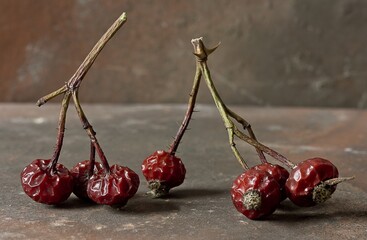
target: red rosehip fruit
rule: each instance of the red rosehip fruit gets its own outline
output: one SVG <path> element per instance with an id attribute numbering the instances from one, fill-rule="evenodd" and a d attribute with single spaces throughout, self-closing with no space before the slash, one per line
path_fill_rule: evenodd
<path id="1" fill-rule="evenodd" d="M 87 187 L 87 193 L 89 198 L 93 201 L 99 204 L 119 206 L 123 206 L 127 203 L 130 198 L 134 196 L 138 189 L 140 182 L 138 175 L 132 170 L 130 168 L 118 165 L 111 165 L 109 173 L 104 169 L 100 170 L 89 179 Z"/>
<path id="2" fill-rule="evenodd" d="M 288 198 L 294 203 L 299 206 L 304 207 L 314 206 L 315 205 L 324 202 L 331 197 L 332 193 L 336 190 L 336 184 L 332 184 L 327 182 L 327 180 L 334 179 L 338 177 L 338 169 L 328 160 L 320 158 L 311 158 L 313 159 L 308 159 L 296 165 L 296 166 L 290 173 L 290 175 L 286 182 L 286 190 Z"/>
<path id="3" fill-rule="evenodd" d="M 186 171 L 185 167 L 180 158 L 165 151 L 161 150 L 155 152 L 144 160 L 142 164 L 142 170 L 143 174 L 148 182 L 148 186 L 151 191 L 147 193 L 156 198 L 161 197 L 167 195 L 170 189 L 171 189 L 182 184 L 185 178 Z"/>
<path id="4" fill-rule="evenodd" d="M 289 176 L 289 172 L 284 168 L 281 166 L 276 164 L 266 163 L 262 163 L 262 164 L 254 166 L 253 169 L 260 170 L 264 171 L 270 174 L 278 183 L 280 187 L 281 195 L 281 201 L 285 200 L 287 197 L 285 186 L 286 180 L 287 180 Z"/>
<path id="5" fill-rule="evenodd" d="M 57 163 L 55 167 L 55 170 L 51 169 L 50 159 L 45 160 L 43 159 L 35 159 L 32 163 L 25 167 L 21 174 L 21 182 L 24 192 L 35 201 L 41 203 L 47 204 L 54 205 L 58 204 L 68 199 L 72 192 L 73 186 L 73 178 L 67 168 L 61 164 Z"/>
<path id="6" fill-rule="evenodd" d="M 280 202 L 281 194 L 279 185 L 277 181 L 268 173 L 264 171 L 260 170 L 253 169 L 249 169 L 238 177 L 236 179 L 233 183 L 231 191 L 232 200 L 234 205 L 236 209 L 248 218 L 253 220 L 262 218 L 271 214 L 275 211 L 278 206 Z"/>
<path id="7" fill-rule="evenodd" d="M 95 162 L 94 167 L 93 174 L 90 175 L 91 160 L 85 160 L 83 161 L 78 163 L 71 169 L 70 170 L 71 175 L 73 176 L 74 182 L 73 189 L 73 193 L 79 198 L 86 201 L 90 200 L 87 193 L 87 187 L 89 178 L 94 174 L 96 174 L 99 170 L 103 169 L 102 164 L 99 162 Z"/>

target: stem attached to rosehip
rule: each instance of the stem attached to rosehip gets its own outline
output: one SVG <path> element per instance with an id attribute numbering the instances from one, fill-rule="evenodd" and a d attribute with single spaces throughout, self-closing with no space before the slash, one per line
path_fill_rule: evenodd
<path id="1" fill-rule="evenodd" d="M 285 157 L 279 153 L 262 144 L 257 141 L 251 128 L 246 128 L 249 124 L 241 117 L 232 111 L 225 105 L 214 85 L 207 63 L 207 59 L 210 54 L 218 47 L 218 45 L 211 49 L 206 48 L 201 38 L 198 38 L 191 41 L 194 47 L 194 54 L 197 58 L 197 63 L 200 67 L 202 73 L 218 110 L 224 122 L 224 124 L 228 132 L 230 146 L 235 156 L 244 169 L 248 169 L 248 166 L 246 162 L 242 157 L 239 152 L 234 141 L 234 135 L 245 141 L 251 145 L 255 147 L 258 152 L 261 161 L 266 163 L 266 160 L 262 153 L 263 152 L 268 154 L 291 168 L 296 166 Z M 237 121 L 242 124 L 242 126 L 248 130 L 251 137 L 248 136 L 239 130 L 230 118 L 231 116 Z"/>
<path id="2" fill-rule="evenodd" d="M 60 112 L 58 132 L 56 145 L 54 154 L 51 160 L 51 169 L 54 171 L 56 165 L 61 151 L 64 135 L 66 118 L 66 114 L 70 100 L 72 94 L 76 105 L 78 112 L 81 112 L 82 116 L 80 116 L 83 124 L 89 135 L 94 137 L 91 137 L 91 142 L 95 146 L 91 148 L 91 151 L 95 151 L 94 147 L 96 147 L 99 155 L 106 170 L 110 169 L 106 161 L 104 163 L 103 159 L 105 159 L 103 152 L 99 146 L 98 142 L 93 140 L 95 138 L 95 133 L 86 119 L 84 114 L 81 109 L 80 104 L 78 100 L 77 93 L 80 85 L 84 77 L 105 45 L 120 28 L 126 21 L 126 13 L 123 13 L 112 25 L 100 39 L 93 48 L 82 63 L 74 74 L 69 80 L 66 84 L 57 90 L 41 98 L 37 102 L 37 106 L 41 106 L 53 98 L 64 93 L 64 97 L 62 103 L 62 107 Z M 93 172 L 93 166 L 91 166 L 91 172 Z M 95 153 L 91 153 L 91 155 Z"/>
<path id="3" fill-rule="evenodd" d="M 150 190 L 147 194 L 155 198 L 159 198 L 168 195 L 170 189 L 179 185 L 182 184 L 185 178 L 186 171 L 185 167 L 180 158 L 175 156 L 177 149 L 188 126 L 193 113 L 202 75 L 199 66 L 197 66 L 192 88 L 189 99 L 187 110 L 184 118 L 168 151 L 156 151 L 145 159 L 142 164 L 142 172 L 148 182 L 148 186 Z"/>
<path id="4" fill-rule="evenodd" d="M 302 207 L 310 207 L 324 202 L 331 197 L 331 196 L 336 189 L 337 184 L 345 181 L 354 179 L 354 177 L 348 178 L 339 178 L 339 173 L 337 167 L 328 160 L 317 157 L 315 158 L 307 159 L 297 164 L 296 168 L 293 168 L 286 182 L 285 187 L 288 198 L 295 204 Z"/>
<path id="5" fill-rule="evenodd" d="M 98 203 L 113 205 L 114 204 L 124 205 L 136 192 L 140 183 L 138 175 L 129 168 L 116 165 L 110 167 L 104 154 L 97 140 L 95 132 L 86 117 L 80 104 L 78 97 L 78 91 L 84 77 L 105 45 L 122 25 L 126 20 L 126 15 L 124 12 L 113 24 L 101 38 L 90 52 L 74 74 L 65 85 L 53 92 L 41 98 L 37 101 L 37 105 L 41 106 L 51 99 L 59 95 L 63 94 L 62 107 L 60 112 L 56 145 L 52 160 L 44 160 L 38 159 L 34 161 L 22 171 L 21 176 L 22 186 L 27 195 L 36 201 L 49 204 L 57 204 L 67 199 L 74 188 L 74 193 L 79 197 L 83 199 L 90 199 Z M 90 153 L 90 160 L 81 162 L 76 165 L 71 173 L 62 165 L 57 163 L 62 147 L 65 129 L 66 114 L 72 96 L 78 114 L 84 128 L 89 136 L 91 144 Z M 102 162 L 103 170 L 99 163 L 95 170 L 95 152 L 96 150 Z"/>
<path id="6" fill-rule="evenodd" d="M 111 172 L 110 171 L 110 167 L 103 151 L 99 144 L 99 143 L 96 137 L 96 133 L 93 129 L 93 128 L 89 122 L 80 104 L 78 96 L 78 91 L 73 91 L 73 100 L 79 117 L 84 129 L 85 129 L 97 153 L 101 160 L 103 166 L 107 173 Z M 94 165 L 90 167 L 93 169 Z"/>
<path id="7" fill-rule="evenodd" d="M 92 142 L 91 140 L 90 145 L 90 167 L 89 171 L 88 176 L 92 176 L 94 172 L 95 160 L 95 147 L 93 143 Z"/>
<path id="8" fill-rule="evenodd" d="M 50 162 L 51 164 L 49 170 L 50 172 L 54 172 L 56 171 L 56 167 L 60 154 L 62 147 L 64 137 L 66 120 L 66 115 L 71 96 L 71 94 L 70 93 L 66 93 L 63 98 L 59 117 L 58 130 L 56 143 L 55 150 Z"/>
<path id="9" fill-rule="evenodd" d="M 356 177 L 337 177 L 339 178 L 334 178 L 323 181 L 319 184 L 315 186 L 312 192 L 312 199 L 314 203 L 319 204 L 324 202 L 329 199 L 335 190 L 336 185 L 343 182 L 351 180 L 352 180 Z"/>
<path id="10" fill-rule="evenodd" d="M 177 132 L 175 137 L 170 147 L 169 152 L 170 155 L 175 155 L 176 152 L 182 138 L 185 132 L 186 131 L 190 121 L 193 113 L 200 84 L 200 82 L 202 74 L 200 70 L 199 66 L 197 66 L 195 75 L 191 92 L 190 91 L 189 98 L 188 107 L 183 120 L 178 131 Z"/>
<path id="11" fill-rule="evenodd" d="M 230 116 L 243 126 L 243 129 L 248 131 L 250 137 L 257 141 L 257 139 L 252 129 L 251 124 L 247 122 L 247 121 L 227 107 L 226 108 L 226 109 L 229 115 Z M 256 150 L 258 153 L 258 155 L 262 163 L 267 163 L 267 161 L 263 151 L 258 148 L 256 148 Z"/>

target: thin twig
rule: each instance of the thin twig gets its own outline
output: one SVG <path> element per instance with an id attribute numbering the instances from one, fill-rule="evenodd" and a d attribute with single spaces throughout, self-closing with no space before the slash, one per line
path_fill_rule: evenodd
<path id="1" fill-rule="evenodd" d="M 90 164 L 88 174 L 88 176 L 92 176 L 94 174 L 95 158 L 95 147 L 92 141 L 90 143 Z"/>
<path id="2" fill-rule="evenodd" d="M 73 101 L 79 117 L 84 129 L 85 129 L 91 141 L 91 142 L 94 146 L 106 172 L 109 173 L 110 169 L 107 159 L 102 149 L 99 144 L 98 140 L 97 140 L 95 131 L 94 131 L 92 126 L 89 122 L 80 104 L 78 96 L 78 91 L 73 91 Z"/>
<path id="3" fill-rule="evenodd" d="M 248 136 L 239 130 L 238 129 L 234 129 L 234 134 L 239 138 L 243 140 L 256 148 L 260 149 L 265 153 L 269 155 L 275 159 L 279 161 L 285 165 L 292 169 L 297 165 L 290 161 L 289 161 L 286 157 L 263 144 L 259 142 Z"/>
<path id="4" fill-rule="evenodd" d="M 188 105 L 188 107 L 181 125 L 177 132 L 173 142 L 172 143 L 169 150 L 170 155 L 175 155 L 175 154 L 185 132 L 186 131 L 192 116 L 196 101 L 198 90 L 199 90 L 200 82 L 202 74 L 200 70 L 199 66 L 197 66 L 196 69 L 195 77 L 194 78 L 192 90 L 191 89 Z"/>
<path id="5" fill-rule="evenodd" d="M 51 159 L 50 171 L 54 173 L 56 170 L 56 165 L 58 161 L 60 154 L 62 148 L 65 130 L 66 120 L 66 116 L 71 96 L 70 92 L 66 92 L 64 96 L 61 104 L 61 108 L 59 116 L 58 128 L 57 139 L 56 141 L 54 153 Z"/>
<path id="6" fill-rule="evenodd" d="M 36 104 L 39 107 L 46 103 L 47 102 L 52 99 L 59 95 L 60 95 L 66 92 L 68 88 L 67 87 L 65 84 L 64 86 L 63 86 L 57 90 L 47 95 L 42 97 L 39 99 L 38 100 Z"/>
<path id="7" fill-rule="evenodd" d="M 225 126 L 228 132 L 230 146 L 234 154 L 238 161 L 245 170 L 249 168 L 246 162 L 242 157 L 239 152 L 234 142 L 233 133 L 234 126 L 233 122 L 229 118 L 228 114 L 226 111 L 226 107 L 213 83 L 211 80 L 210 72 L 206 65 L 206 61 L 209 54 L 213 52 L 216 48 L 211 49 L 207 49 L 204 45 L 201 38 L 196 39 L 192 39 L 192 43 L 194 47 L 194 53 L 197 57 L 197 63 L 200 67 L 201 71 L 204 76 L 204 78 L 213 98 L 219 112 L 223 120 Z"/>
<path id="8" fill-rule="evenodd" d="M 246 120 L 236 113 L 227 107 L 227 112 L 229 115 L 229 116 L 233 118 L 239 123 L 243 126 L 243 129 L 248 131 L 250 137 L 256 140 L 258 140 L 257 139 L 252 129 L 251 124 L 249 124 Z M 267 162 L 266 158 L 264 154 L 260 149 L 256 148 L 259 158 L 262 163 L 266 163 Z"/>
<path id="9" fill-rule="evenodd" d="M 88 71 L 103 48 L 106 44 L 127 20 L 126 12 L 122 14 L 111 26 L 100 39 L 95 45 L 86 57 L 85 59 L 74 74 L 68 81 L 64 86 L 55 91 L 40 98 L 37 102 L 37 106 L 41 106 L 50 100 L 59 95 L 64 93 L 70 89 L 71 90 L 75 89 L 79 87 L 84 77 Z"/>
<path id="10" fill-rule="evenodd" d="M 229 142 L 232 150 L 237 159 L 244 168 L 248 170 L 248 166 L 239 153 L 234 143 L 234 135 L 245 141 L 249 144 L 255 147 L 256 149 L 268 154 L 289 167 L 292 168 L 296 165 L 290 161 L 285 157 L 279 153 L 260 143 L 254 138 L 248 136 L 239 130 L 229 117 L 231 115 L 216 89 L 213 82 L 207 63 L 207 56 L 215 50 L 217 46 L 213 49 L 207 49 L 204 44 L 202 38 L 198 38 L 191 41 L 194 47 L 194 54 L 196 55 L 198 64 L 199 64 L 204 77 L 206 83 L 210 91 L 214 101 L 221 116 L 223 120 L 225 126 L 228 132 L 229 138 Z M 233 112 L 231 117 L 238 116 L 237 114 L 233 115 Z"/>
<path id="11" fill-rule="evenodd" d="M 112 25 L 100 39 L 96 44 L 75 73 L 65 85 L 53 92 L 41 98 L 37 101 L 37 105 L 41 106 L 51 99 L 59 95 L 64 94 L 62 102 L 62 106 L 60 111 L 56 144 L 54 153 L 51 160 L 50 167 L 50 171 L 55 171 L 62 147 L 64 136 L 67 110 L 69 105 L 71 96 L 72 96 L 81 121 L 89 136 L 91 141 L 91 160 L 93 165 L 91 169 L 92 173 L 94 168 L 95 150 L 97 150 L 97 152 L 107 173 L 109 172 L 109 166 L 106 158 L 95 136 L 95 133 L 92 127 L 89 123 L 80 105 L 78 97 L 78 90 L 82 80 L 94 62 L 98 55 L 106 44 L 123 24 L 126 22 L 126 13 L 123 13 Z"/>

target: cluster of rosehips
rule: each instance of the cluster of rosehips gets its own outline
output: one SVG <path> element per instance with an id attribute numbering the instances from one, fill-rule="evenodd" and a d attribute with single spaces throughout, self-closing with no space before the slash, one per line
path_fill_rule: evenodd
<path id="1" fill-rule="evenodd" d="M 231 110 L 224 104 L 215 87 L 207 64 L 207 58 L 218 46 L 212 49 L 207 49 L 201 38 L 191 40 L 194 47 L 194 53 L 197 58 L 197 65 L 202 74 L 210 91 L 228 132 L 230 145 L 235 156 L 243 167 L 245 171 L 235 179 L 231 191 L 232 201 L 237 210 L 250 219 L 257 219 L 272 214 L 280 203 L 288 197 L 295 204 L 302 207 L 309 207 L 324 202 L 329 199 L 339 183 L 353 178 L 338 178 L 338 169 L 328 160 L 320 158 L 314 158 L 306 160 L 296 165 L 281 154 L 258 142 L 251 128 L 251 125 L 240 116 Z M 255 147 L 260 158 L 261 164 L 250 168 L 241 156 L 234 142 L 234 136 L 235 136 Z M 286 169 L 279 165 L 269 163 L 266 159 L 264 153 L 268 154 L 291 169 L 290 174 Z M 248 131 L 248 135 L 239 130 L 232 120 L 233 119 L 242 125 L 243 129 Z"/>
<path id="2" fill-rule="evenodd" d="M 230 146 L 236 158 L 245 170 L 234 182 L 231 191 L 232 200 L 237 210 L 251 219 L 256 219 L 272 214 L 282 201 L 288 197 L 294 203 L 299 206 L 312 206 L 327 200 L 335 190 L 337 184 L 351 178 L 338 178 L 338 170 L 330 161 L 320 158 L 314 158 L 306 160 L 296 165 L 280 154 L 257 141 L 249 123 L 226 106 L 220 97 L 213 83 L 207 63 L 207 58 L 218 46 L 212 49 L 206 49 L 201 37 L 192 41 L 197 62 L 196 72 L 187 110 L 183 121 L 168 151 L 157 151 L 143 161 L 142 172 L 148 182 L 149 194 L 153 197 L 159 197 L 166 196 L 171 189 L 182 184 L 185 178 L 186 170 L 181 160 L 175 154 L 193 113 L 201 78 L 203 76 L 228 132 Z M 138 175 L 127 167 L 116 165 L 109 166 L 108 162 L 97 140 L 95 132 L 85 116 L 78 99 L 78 91 L 83 78 L 106 43 L 127 19 L 124 13 L 101 38 L 73 76 L 63 87 L 50 94 L 45 96 L 38 101 L 39 106 L 59 95 L 64 94 L 60 114 L 58 134 L 54 156 L 48 160 L 36 159 L 21 172 L 21 180 L 23 188 L 27 195 L 37 202 L 48 204 L 58 204 L 66 200 L 72 192 L 79 198 L 92 201 L 101 204 L 123 206 L 136 193 L 140 183 Z M 71 98 L 72 98 L 82 124 L 90 139 L 91 145 L 90 159 L 78 163 L 70 171 L 58 161 L 64 137 L 66 113 Z M 261 161 L 260 165 L 249 168 L 236 147 L 234 135 L 256 148 Z M 286 169 L 279 165 L 269 163 L 266 159 L 264 153 L 268 154 L 291 169 L 290 174 Z M 237 121 L 247 131 L 248 135 L 238 129 L 233 120 Z M 95 161 L 96 151 L 102 163 Z"/>
<path id="3" fill-rule="evenodd" d="M 285 200 L 287 197 L 295 204 L 302 207 L 309 207 L 324 202 L 331 197 L 331 195 L 335 190 L 338 183 L 345 180 L 345 178 L 338 178 L 338 169 L 328 160 L 320 158 L 312 158 L 304 161 L 298 164 L 292 169 L 290 173 L 284 168 L 277 164 L 265 163 L 255 166 L 247 170 L 234 181 L 231 192 L 232 200 L 237 210 L 246 216 L 251 219 L 257 219 L 272 214 L 279 205 L 281 201 Z"/>
<path id="4" fill-rule="evenodd" d="M 64 201 L 70 196 L 72 192 L 81 199 L 90 200 L 99 204 L 114 205 L 123 206 L 137 191 L 140 182 L 137 174 L 127 167 L 116 165 L 109 166 L 108 162 L 97 140 L 95 131 L 89 123 L 80 104 L 78 96 L 78 91 L 82 80 L 100 52 L 107 42 L 126 20 L 126 14 L 123 13 L 97 43 L 76 72 L 64 86 L 52 93 L 40 99 L 37 103 L 39 107 L 56 96 L 63 94 L 63 99 L 61 107 L 56 145 L 54 153 L 51 159 L 37 159 L 27 166 L 21 173 L 21 181 L 25 193 L 37 202 L 48 204 L 58 204 Z M 82 124 L 90 139 L 91 147 L 90 160 L 86 160 L 78 163 L 69 171 L 67 168 L 58 162 L 63 142 L 65 129 L 66 115 L 71 97 L 73 101 Z M 95 157 L 96 151 L 101 161 L 101 163 L 95 161 Z"/>
<path id="5" fill-rule="evenodd" d="M 139 177 L 134 171 L 127 167 L 119 165 L 114 165 L 110 166 L 104 153 L 96 137 L 96 133 L 88 121 L 79 101 L 78 94 L 78 90 L 85 75 L 104 46 L 113 35 L 126 21 L 126 15 L 124 12 L 108 30 L 97 43 L 72 77 L 63 87 L 39 99 L 36 105 L 41 106 L 51 99 L 59 95 L 63 95 L 61 107 L 56 145 L 54 153 L 51 159 L 37 159 L 25 167 L 21 173 L 21 182 L 24 192 L 30 197 L 37 202 L 54 205 L 59 204 L 66 200 L 73 193 L 81 199 L 94 202 L 100 204 L 115 206 L 124 206 L 130 198 L 134 196 L 138 189 L 140 182 Z M 149 182 L 154 197 L 158 197 L 167 194 L 170 188 L 180 185 L 184 180 L 186 170 L 180 159 L 174 156 L 175 149 L 177 149 L 179 142 L 178 140 L 172 147 L 170 153 L 158 151 L 144 161 L 142 169 L 144 174 Z M 79 162 L 73 168 L 69 170 L 63 165 L 58 162 L 63 142 L 65 129 L 66 115 L 70 100 L 71 98 L 73 101 L 82 124 L 90 139 L 91 146 L 90 159 Z M 97 152 L 101 162 L 95 161 L 95 156 Z M 163 173 L 158 177 L 157 170 Z M 159 158 L 157 164 L 154 158 Z"/>

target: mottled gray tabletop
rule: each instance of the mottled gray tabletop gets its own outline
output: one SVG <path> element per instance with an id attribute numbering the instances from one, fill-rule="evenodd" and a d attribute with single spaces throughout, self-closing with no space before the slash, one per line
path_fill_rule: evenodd
<path id="1" fill-rule="evenodd" d="M 276 212 L 265 220 L 251 221 L 236 211 L 232 204 L 229 192 L 233 181 L 242 171 L 230 150 L 226 131 L 216 110 L 212 105 L 199 105 L 193 121 L 179 148 L 177 155 L 182 158 L 187 170 L 186 179 L 183 185 L 172 190 L 170 199 L 151 199 L 144 194 L 148 189 L 140 170 L 141 161 L 155 150 L 167 148 L 183 117 L 186 107 L 182 105 L 85 105 L 85 111 L 96 131 L 100 142 L 110 162 L 128 166 L 138 173 L 141 179 L 141 184 L 137 194 L 122 209 L 90 204 L 80 201 L 73 194 L 64 204 L 55 207 L 36 203 L 22 192 L 19 175 L 22 169 L 35 158 L 49 158 L 52 154 L 55 142 L 59 105 L 51 104 L 38 108 L 30 104 L 0 104 L 0 182 L 0 239 L 367 239 L 367 184 L 366 180 L 367 160 L 367 111 L 335 109 L 263 108 L 233 107 L 233 109 L 250 121 L 260 141 L 280 152 L 296 162 L 315 156 L 327 158 L 333 161 L 343 176 L 356 176 L 355 180 L 341 184 L 331 199 L 324 204 L 310 208 L 298 208 L 288 200 L 284 201 Z M 82 128 L 74 109 L 69 109 L 66 135 L 60 161 L 70 168 L 76 163 L 89 157 L 89 139 Z M 256 153 L 253 148 L 237 140 L 240 150 L 251 165 L 257 164 Z"/>

